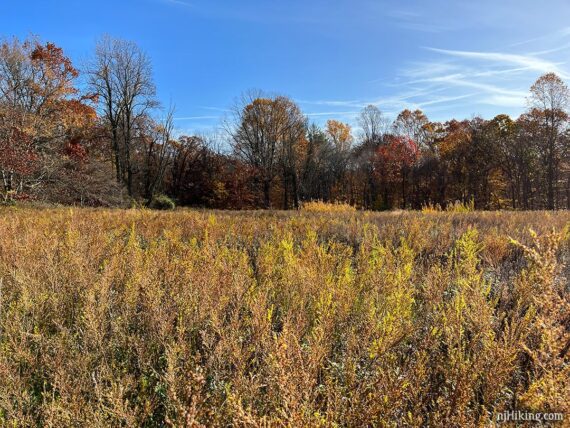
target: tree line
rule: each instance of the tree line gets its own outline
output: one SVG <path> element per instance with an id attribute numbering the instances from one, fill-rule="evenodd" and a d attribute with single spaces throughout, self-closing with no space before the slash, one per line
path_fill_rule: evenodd
<path id="1" fill-rule="evenodd" d="M 457 201 L 473 203 L 477 209 L 570 209 L 569 88 L 554 72 L 540 76 L 529 90 L 527 111 L 516 119 L 502 113 L 490 120 L 477 117 L 467 120 L 431 121 L 421 110 L 404 110 L 391 122 L 376 105 L 365 106 L 358 118 L 357 133 L 346 123 L 329 119 L 324 127 L 310 122 L 297 103 L 285 96 L 249 91 L 236 101 L 220 132 L 210 135 L 175 135 L 173 107 L 164 108 L 157 98 L 150 59 L 135 43 L 103 36 L 88 63 L 80 72 L 59 46 L 36 38 L 4 40 L 0 46 L 0 196 L 3 203 L 27 200 L 93 206 L 156 205 L 161 198 L 170 198 L 180 205 L 232 209 L 270 208 L 291 209 L 311 200 L 348 203 L 366 209 L 419 209 L 425 206 L 444 206 Z"/>

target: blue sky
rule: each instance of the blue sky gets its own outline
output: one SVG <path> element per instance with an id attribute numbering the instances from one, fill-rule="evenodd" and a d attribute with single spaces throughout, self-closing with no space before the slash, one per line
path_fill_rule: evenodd
<path id="1" fill-rule="evenodd" d="M 321 123 L 331 118 L 354 123 L 357 114 L 366 104 L 375 104 L 391 118 L 404 108 L 421 108 L 434 120 L 471 117 L 477 114 L 489 119 L 500 112 L 518 116 L 525 108 L 525 98 L 533 81 L 544 72 L 555 71 L 566 79 L 570 79 L 570 3 L 566 0 L 480 0 L 476 1 L 412 0 L 408 1 L 336 0 L 218 0 L 59 0 L 7 2 L 2 7 L 1 35 L 23 37 L 34 34 L 60 45 L 78 66 L 83 64 L 92 52 L 96 41 L 103 33 L 137 42 L 151 57 L 160 100 L 167 106 L 172 100 L 176 107 L 176 125 L 180 132 L 204 132 L 214 128 L 239 94 L 251 88 L 292 96 L 312 120 Z"/>

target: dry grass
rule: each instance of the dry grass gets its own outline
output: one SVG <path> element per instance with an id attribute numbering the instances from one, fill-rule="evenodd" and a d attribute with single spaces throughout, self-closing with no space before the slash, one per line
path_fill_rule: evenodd
<path id="1" fill-rule="evenodd" d="M 337 202 L 335 203 L 329 203 L 321 201 L 310 201 L 308 202 L 303 202 L 301 206 L 301 211 L 322 213 L 326 212 L 333 213 L 348 213 L 356 211 L 356 207 L 346 203 Z"/>
<path id="2" fill-rule="evenodd" d="M 365 212 L 315 213 L 179 211 L 36 209 L 3 208 L 0 215 L 0 422 L 9 426 L 446 426 L 488 426 L 503 409 L 570 412 L 570 331 L 568 213 L 423 213 L 375 214 Z"/>

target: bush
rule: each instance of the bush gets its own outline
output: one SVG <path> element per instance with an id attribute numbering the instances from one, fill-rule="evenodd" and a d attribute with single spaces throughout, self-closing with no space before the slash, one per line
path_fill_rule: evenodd
<path id="1" fill-rule="evenodd" d="M 174 201 L 169 197 L 165 195 L 158 195 L 154 197 L 150 206 L 151 208 L 159 210 L 171 210 L 175 209 L 176 206 Z"/>

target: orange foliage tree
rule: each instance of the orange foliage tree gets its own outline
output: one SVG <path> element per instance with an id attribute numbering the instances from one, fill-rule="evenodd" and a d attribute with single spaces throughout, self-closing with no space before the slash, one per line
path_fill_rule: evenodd
<path id="1" fill-rule="evenodd" d="M 395 188 L 394 183 L 399 183 L 401 195 L 401 205 L 404 209 L 407 205 L 407 185 L 411 168 L 418 159 L 419 153 L 417 145 L 411 138 L 400 136 L 386 135 L 386 142 L 379 147 L 376 152 L 375 157 L 376 169 L 375 167 L 376 174 L 380 175 L 383 182 L 384 194 L 384 204 L 389 203 L 390 188 Z"/>
<path id="2" fill-rule="evenodd" d="M 95 111 L 89 104 L 90 97 L 80 96 L 74 83 L 79 74 L 61 48 L 51 43 L 42 44 L 38 39 L 32 38 L 22 42 L 16 39 L 5 41 L 0 45 L 0 134 L 1 159 L 0 166 L 3 179 L 4 195 L 17 195 L 38 189 L 40 184 L 57 179 L 63 157 L 70 153 L 73 157 L 85 158 L 86 150 L 81 145 L 87 130 L 94 124 L 96 117 Z"/>

